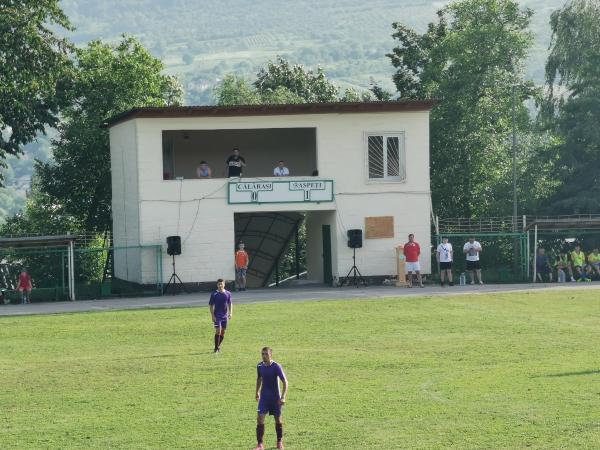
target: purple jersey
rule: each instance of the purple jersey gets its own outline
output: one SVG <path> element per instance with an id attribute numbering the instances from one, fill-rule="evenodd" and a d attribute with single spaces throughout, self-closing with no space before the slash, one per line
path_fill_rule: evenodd
<path id="1" fill-rule="evenodd" d="M 211 294 L 209 305 L 214 305 L 214 314 L 216 319 L 219 320 L 226 319 L 230 310 L 231 306 L 231 293 L 225 289 L 223 292 L 215 291 Z"/>
<path id="2" fill-rule="evenodd" d="M 284 381 L 286 378 L 282 368 L 278 363 L 272 361 L 270 366 L 262 362 L 257 365 L 257 376 L 262 379 L 261 398 L 272 397 L 279 398 L 280 394 L 278 378 Z"/>

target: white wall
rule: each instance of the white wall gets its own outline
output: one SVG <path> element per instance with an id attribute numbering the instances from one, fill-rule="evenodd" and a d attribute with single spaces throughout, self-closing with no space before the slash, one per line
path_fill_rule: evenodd
<path id="1" fill-rule="evenodd" d="M 136 246 L 140 244 L 140 228 L 138 204 L 139 197 L 137 161 L 137 138 L 136 129 L 137 125 L 135 121 L 128 121 L 110 128 L 112 188 L 113 242 L 115 247 Z M 134 248 L 114 251 L 115 277 L 136 282 L 142 282 L 140 252 Z"/>
<path id="2" fill-rule="evenodd" d="M 181 235 L 184 242 L 182 255 L 177 258 L 177 272 L 184 281 L 212 281 L 217 277 L 233 278 L 233 261 L 231 250 L 234 237 L 233 213 L 261 211 L 323 211 L 333 209 L 337 211 L 332 228 L 333 276 L 345 276 L 352 263 L 352 253 L 346 244 L 346 230 L 354 228 L 364 229 L 364 218 L 370 216 L 394 216 L 394 238 L 364 240 L 364 247 L 357 250 L 357 265 L 364 275 L 391 275 L 395 273 L 395 245 L 406 242 L 408 233 L 414 233 L 423 250 L 423 273 L 430 272 L 429 246 L 430 242 L 429 142 L 428 112 L 395 112 L 267 116 L 148 119 L 135 119 L 113 127 L 111 131 L 111 146 L 115 146 L 114 154 L 131 145 L 131 136 L 117 133 L 121 127 L 130 128 L 136 123 L 139 198 L 128 197 L 128 209 L 139 210 L 140 244 L 165 244 L 166 235 Z M 185 129 L 295 128 L 293 127 L 317 127 L 317 164 L 321 178 L 334 180 L 335 203 L 315 203 L 264 205 L 227 205 L 226 179 L 198 180 L 163 180 L 162 149 L 162 130 Z M 365 132 L 405 132 L 407 179 L 403 182 L 372 182 L 367 179 L 367 154 Z M 166 279 L 170 274 L 170 260 L 165 254 L 163 264 Z M 117 214 L 115 218 L 115 230 L 123 218 Z M 112 201 L 118 203 L 119 193 Z M 113 177 L 119 178 L 113 168 Z"/>

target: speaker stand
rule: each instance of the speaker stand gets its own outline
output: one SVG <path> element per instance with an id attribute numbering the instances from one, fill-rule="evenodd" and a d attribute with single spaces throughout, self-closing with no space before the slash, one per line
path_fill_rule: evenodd
<path id="1" fill-rule="evenodd" d="M 353 247 L 353 265 L 350 269 L 343 282 L 340 283 L 340 286 L 346 285 L 344 284 L 350 285 L 350 280 L 354 286 L 358 288 L 359 284 L 362 284 L 363 286 L 367 286 L 367 282 L 362 276 L 358 268 L 357 269 L 355 258 L 356 248 Z M 353 274 L 351 278 L 350 274 Z"/>
<path id="2" fill-rule="evenodd" d="M 172 262 L 173 272 L 171 276 L 163 290 L 163 295 L 167 293 L 170 288 L 175 289 L 179 285 L 181 290 L 186 293 L 189 293 L 186 289 L 184 284 L 179 277 L 176 272 L 175 263 L 175 255 L 172 255 Z"/>

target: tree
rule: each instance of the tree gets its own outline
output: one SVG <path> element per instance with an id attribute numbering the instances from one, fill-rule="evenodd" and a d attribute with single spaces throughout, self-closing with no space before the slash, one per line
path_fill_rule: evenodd
<path id="1" fill-rule="evenodd" d="M 161 74 L 164 67 L 161 61 L 155 58 L 134 38 L 124 36 L 122 41 L 114 46 L 93 40 L 87 47 L 76 50 L 76 74 L 72 89 L 73 102 L 64 110 L 64 120 L 59 127 L 59 136 L 53 141 L 53 162 L 37 164 L 36 171 L 43 202 L 60 206 L 62 212 L 73 217 L 83 230 L 102 232 L 111 228 L 111 195 L 110 154 L 108 130 L 100 128 L 107 118 L 135 107 L 175 105 L 180 101 L 183 92 L 175 78 Z"/>
<path id="2" fill-rule="evenodd" d="M 536 93 L 532 85 L 523 81 L 523 62 L 532 41 L 528 28 L 532 10 L 521 10 L 515 0 L 461 0 L 450 4 L 437 12 L 437 22 L 429 23 L 426 33 L 420 34 L 399 23 L 392 24 L 395 30 L 394 37 L 400 44 L 388 56 L 397 70 L 393 77 L 400 98 L 436 99 L 438 103 L 431 112 L 431 184 L 435 213 L 445 217 L 511 214 L 511 182 L 512 176 L 510 135 L 512 127 L 512 88 L 516 85 L 516 123 L 520 134 L 527 134 L 530 124 L 528 113 L 522 102 Z"/>
<path id="3" fill-rule="evenodd" d="M 15 154 L 23 153 L 21 147 L 34 139 L 37 133 L 44 133 L 45 127 L 57 125 L 59 109 L 66 103 L 71 75 L 71 64 L 69 58 L 71 46 L 67 40 L 56 35 L 53 28 L 72 29 L 68 19 L 59 7 L 59 0 L 7 0 L 0 5 L 0 96 L 0 167 L 5 167 L 3 160 L 6 154 Z"/>
<path id="4" fill-rule="evenodd" d="M 546 203 L 547 211 L 561 214 L 600 213 L 600 129 L 598 125 L 600 121 L 600 3 L 596 0 L 573 0 L 552 14 L 550 22 L 552 33 L 552 39 L 546 67 L 547 98 L 541 116 L 544 123 L 556 134 L 558 141 L 555 147 L 557 159 L 553 177 L 562 181 L 562 185 L 551 199 Z"/>
<path id="5" fill-rule="evenodd" d="M 222 106 L 233 105 L 315 103 L 345 101 L 370 101 L 370 92 L 359 93 L 353 89 L 346 89 L 342 94 L 338 87 L 327 79 L 322 69 L 320 67 L 315 71 L 305 68 L 301 65 L 292 65 L 285 59 L 279 57 L 274 61 L 269 62 L 265 68 L 261 68 L 257 74 L 257 79 L 251 84 L 243 78 L 228 74 L 215 90 L 216 103 Z"/>

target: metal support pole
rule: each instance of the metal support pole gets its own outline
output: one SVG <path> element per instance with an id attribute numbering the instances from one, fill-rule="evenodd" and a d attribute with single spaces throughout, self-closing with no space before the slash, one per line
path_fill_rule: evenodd
<path id="1" fill-rule="evenodd" d="M 275 271 L 275 282 L 276 286 L 279 286 L 279 259 L 276 260 Z"/>
<path id="2" fill-rule="evenodd" d="M 538 230 L 537 223 L 534 227 L 534 247 L 533 268 L 533 283 L 535 283 L 537 274 L 536 271 L 537 255 L 538 235 Z"/>
<path id="3" fill-rule="evenodd" d="M 295 231 L 295 261 L 296 279 L 299 280 L 300 276 L 299 254 L 300 253 L 299 234 L 299 226 L 300 225 L 296 224 Z"/>
<path id="4" fill-rule="evenodd" d="M 74 242 L 69 240 L 69 259 L 68 257 L 69 263 L 69 297 L 71 301 L 76 301 L 75 290 L 75 272 L 74 263 L 75 265 L 74 256 Z"/>

